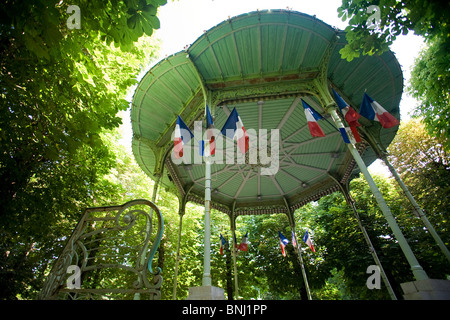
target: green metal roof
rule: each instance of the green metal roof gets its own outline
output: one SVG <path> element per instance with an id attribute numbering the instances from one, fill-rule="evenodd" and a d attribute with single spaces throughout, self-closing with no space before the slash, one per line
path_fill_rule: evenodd
<path id="1" fill-rule="evenodd" d="M 274 176 L 261 175 L 259 166 L 247 164 L 212 164 L 212 206 L 228 213 L 234 204 L 237 215 L 286 211 L 286 202 L 292 210 L 339 188 L 331 175 L 341 182 L 345 182 L 359 172 L 338 131 L 324 119 L 319 122 L 327 137 L 311 138 L 300 99 L 304 99 L 327 118 L 324 107 L 327 103 L 319 93 L 324 88 L 329 91 L 332 87 L 358 111 L 365 90 L 395 117 L 399 118 L 399 107 L 403 86 L 402 71 L 393 53 L 389 51 L 379 56 L 365 56 L 349 62 L 340 58 L 339 50 L 346 44 L 344 33 L 309 15 L 285 10 L 270 10 L 240 15 L 223 22 L 207 31 L 185 50 L 168 57 L 157 64 L 143 77 L 134 94 L 131 112 L 133 135 L 133 152 L 138 164 L 152 178 L 162 170 L 158 165 L 173 145 L 171 138 L 177 115 L 181 116 L 189 127 L 193 128 L 193 122 L 204 118 L 204 88 L 211 106 L 216 128 L 221 128 L 235 106 L 247 129 L 280 129 L 280 168 Z M 204 166 L 200 164 L 188 165 L 176 165 L 167 156 L 162 183 L 183 197 L 191 187 L 188 198 L 192 201 L 204 204 Z M 377 123 L 361 118 L 364 129 L 371 132 L 382 146 L 387 147 L 395 135 L 397 128 L 384 129 Z M 367 166 L 376 159 L 374 152 L 366 143 L 359 143 L 358 147 Z"/>

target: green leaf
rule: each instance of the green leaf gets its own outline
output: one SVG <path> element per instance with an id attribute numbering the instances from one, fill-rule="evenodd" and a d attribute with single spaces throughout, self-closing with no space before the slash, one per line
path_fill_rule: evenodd
<path id="1" fill-rule="evenodd" d="M 139 17 L 137 13 L 133 15 L 127 19 L 127 24 L 128 28 L 133 29 L 135 29 L 139 20 Z"/>
<path id="2" fill-rule="evenodd" d="M 157 12 L 157 7 L 156 7 L 152 5 L 147 5 L 142 8 L 142 12 L 145 17 L 156 16 Z"/>
<path id="3" fill-rule="evenodd" d="M 159 19 L 155 16 L 151 16 L 153 17 L 149 17 L 151 18 L 146 21 L 150 21 L 149 22 L 153 29 L 159 29 L 160 27 L 160 23 Z"/>
<path id="4" fill-rule="evenodd" d="M 152 4 L 156 7 L 162 6 L 166 4 L 167 2 L 167 0 L 147 0 L 147 3 Z"/>
<path id="5" fill-rule="evenodd" d="M 144 20 L 142 24 L 142 26 L 144 33 L 148 35 L 149 36 L 151 36 L 153 32 L 153 28 L 151 24 L 152 23 L 150 23 L 146 20 Z"/>

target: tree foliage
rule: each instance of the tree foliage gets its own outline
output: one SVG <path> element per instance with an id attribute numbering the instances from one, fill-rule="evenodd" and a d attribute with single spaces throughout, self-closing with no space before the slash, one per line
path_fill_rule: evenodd
<path id="1" fill-rule="evenodd" d="M 386 0 L 377 1 L 343 0 L 341 5 L 338 9 L 338 15 L 344 20 L 349 20 L 349 25 L 345 30 L 348 43 L 340 52 L 342 57 L 350 61 L 354 58 L 364 55 L 380 54 L 388 50 L 393 41 L 400 35 L 405 35 L 411 32 L 424 38 L 427 43 L 428 47 L 424 49 L 416 60 L 412 72 L 408 90 L 419 102 L 419 106 L 415 109 L 415 116 L 422 117 L 429 132 L 437 136 L 445 137 L 448 141 L 450 134 L 448 129 L 450 118 L 450 94 L 449 90 L 450 80 L 450 8 L 446 2 L 429 0 L 410 0 L 406 1 Z M 375 20 L 375 29 L 368 26 Z M 376 11 L 371 11 L 376 6 Z M 450 146 L 446 145 L 447 151 Z"/>
<path id="2" fill-rule="evenodd" d="M 286 247 L 286 258 L 282 255 L 280 246 L 279 231 L 290 240 L 291 238 L 291 232 L 287 217 L 283 214 L 271 214 L 273 215 L 252 216 L 239 218 L 241 224 L 241 234 L 249 233 L 249 248 L 247 252 L 241 252 L 239 258 L 242 262 L 239 278 L 240 282 L 240 295 L 248 299 L 259 297 L 263 299 L 307 299 L 306 295 L 303 291 L 303 281 L 300 266 L 298 262 L 297 256 L 291 241 Z"/>
<path id="3" fill-rule="evenodd" d="M 396 168 L 408 188 L 424 211 L 430 221 L 446 244 L 450 243 L 449 232 L 450 205 L 448 195 L 450 191 L 450 155 L 444 146 L 448 144 L 447 139 L 433 137 L 427 132 L 423 123 L 417 119 L 412 119 L 405 123 L 402 123 L 398 132 L 388 150 L 390 154 L 389 160 Z M 439 251 L 429 251 L 430 256 L 435 255 L 435 260 L 442 256 Z M 425 242 L 419 241 L 418 245 L 426 246 Z M 432 249 L 438 250 L 435 244 Z M 421 234 L 428 236 L 428 234 Z"/>
<path id="4" fill-rule="evenodd" d="M 370 1 L 354 0 L 343 0 L 341 5 L 338 9 L 338 15 L 344 21 L 348 19 L 349 25 L 345 30 L 348 43 L 341 51 L 342 57 L 350 61 L 354 58 L 358 57 L 362 54 L 380 54 L 388 49 L 397 36 L 407 34 L 411 31 L 428 39 L 438 37 L 443 39 L 447 38 L 450 33 L 450 27 L 449 22 L 450 12 L 446 3 L 437 1 L 428 0 L 424 1 L 420 0 L 399 1 L 393 0 Z M 373 10 L 371 6 L 377 6 L 379 9 Z M 375 27 L 371 27 L 372 22 Z"/>
<path id="5" fill-rule="evenodd" d="M 141 70 L 152 58 L 158 44 L 141 35 L 148 35 L 157 27 L 156 8 L 166 1 L 74 1 L 81 9 L 81 29 L 67 29 L 67 3 L 47 0 L 39 1 L 8 1 L 0 6 L 0 89 L 0 141 L 2 146 L 0 158 L 0 299 L 33 299 L 85 207 L 122 203 L 137 198 L 150 199 L 155 183 L 143 173 L 129 152 L 116 142 L 121 139 L 116 130 L 121 121 L 118 112 L 127 108 L 125 94 Z M 369 290 L 366 286 L 366 267 L 374 263 L 353 215 L 341 194 L 335 193 L 299 209 L 295 214 L 299 242 L 306 227 L 311 230 L 316 249 L 314 254 L 304 245 L 302 253 L 310 286 L 314 299 L 389 299 L 386 290 Z M 248 252 L 239 252 L 237 263 L 240 298 L 289 299 L 306 299 L 305 287 L 298 259 L 291 242 L 286 248 L 287 257 L 281 255 L 278 232 L 283 232 L 290 240 L 290 229 L 286 215 L 240 216 L 236 222 L 238 244 L 245 233 L 249 234 Z M 402 125 L 390 149 L 393 162 L 438 231 L 448 244 L 448 204 L 449 180 L 448 155 L 443 147 L 448 141 L 430 137 L 419 123 Z M 361 177 L 351 181 L 351 189 L 360 215 L 391 282 L 400 297 L 399 283 L 412 280 L 411 271 L 366 182 Z M 382 177 L 375 177 L 376 182 L 423 267 L 432 278 L 444 278 L 448 273 L 446 263 L 421 222 L 412 213 L 412 208 L 393 181 Z M 189 287 L 201 285 L 203 252 L 203 207 L 189 204 L 183 219 L 177 292 L 177 299 L 186 299 Z M 165 218 L 165 231 L 157 259 L 163 275 L 162 299 L 172 299 L 179 225 L 178 200 L 170 191 L 160 187 L 156 203 Z M 229 250 L 224 256 L 219 254 L 219 233 L 225 234 L 232 246 L 229 216 L 212 210 L 212 284 L 227 289 L 227 297 L 231 298 L 235 289 Z"/>
<path id="6" fill-rule="evenodd" d="M 429 133 L 440 138 L 448 152 L 450 149 L 450 131 L 449 131 L 450 117 L 450 42 L 448 38 L 444 39 L 437 37 L 428 43 L 428 47 L 422 51 L 416 61 L 413 69 L 411 73 L 410 83 L 407 90 L 420 102 L 414 113 L 416 117 L 421 117 Z"/>
<path id="7" fill-rule="evenodd" d="M 297 237 L 300 241 L 306 227 L 311 231 L 316 250 L 315 254 L 302 243 L 303 258 L 313 299 L 390 299 L 382 282 L 382 290 L 369 290 L 366 286 L 367 277 L 366 270 L 369 265 L 375 264 L 351 210 L 341 194 L 337 192 L 299 209 L 295 212 Z M 244 216 L 237 219 L 237 243 L 241 241 L 243 235 L 248 232 L 248 252 L 240 252 L 236 258 L 239 284 L 239 296 L 243 299 L 307 299 L 300 267 L 292 242 L 286 247 L 287 257 L 281 254 L 278 231 L 280 231 L 290 240 L 290 230 L 287 217 L 282 214 L 256 216 Z M 361 176 L 351 182 L 351 193 L 356 202 L 357 209 L 398 297 L 401 298 L 400 283 L 412 280 L 412 273 L 365 180 Z M 94 187 L 98 190 L 94 194 L 96 205 L 119 204 L 135 198 L 151 198 L 154 182 L 143 173 L 130 154 L 117 144 L 118 136 L 114 132 L 102 135 L 111 152 L 116 154 L 116 164 Z M 52 222 L 49 234 L 41 234 L 42 224 L 32 232 L 28 223 L 25 231 L 20 230 L 17 239 L 17 248 L 26 249 L 18 243 L 24 240 L 23 234 L 29 234 L 34 244 L 18 273 L 28 285 L 19 290 L 21 298 L 32 298 L 39 289 L 45 276 L 64 243 L 63 237 L 69 235 L 78 220 L 75 213 L 72 218 L 61 215 Z M 434 278 L 446 278 L 447 263 L 420 221 L 412 213 L 412 208 L 405 200 L 394 181 L 380 176 L 375 176 L 375 180 L 420 262 L 430 276 Z M 187 299 L 189 288 L 201 285 L 203 253 L 204 207 L 188 203 L 184 217 L 181 236 L 177 299 Z M 162 299 L 171 299 L 172 295 L 179 225 L 178 201 L 175 195 L 160 187 L 156 201 L 165 219 L 165 232 L 156 261 L 162 269 L 163 278 Z M 219 233 L 223 234 L 232 246 L 232 237 L 228 215 L 212 210 L 212 241 L 211 261 L 213 285 L 223 288 L 231 287 L 231 295 L 226 290 L 228 299 L 234 295 L 234 274 L 229 251 L 223 256 L 219 254 Z M 430 215 L 430 219 L 438 230 L 447 230 L 449 224 L 442 218 L 440 225 Z M 31 222 L 37 224 L 41 221 L 37 218 Z M 61 187 L 72 192 L 76 189 Z M 431 203 L 437 199 L 428 199 Z M 436 192 L 437 197 L 443 196 Z"/>
<path id="8" fill-rule="evenodd" d="M 319 200 L 317 204 L 309 204 L 302 213 L 303 222 L 313 226 L 316 249 L 321 257 L 308 267 L 312 276 L 312 285 L 317 288 L 312 292 L 323 299 L 390 299 L 384 283 L 381 281 L 381 290 L 368 289 L 365 282 L 369 276 L 366 272 L 368 266 L 376 265 L 352 211 L 340 193 L 335 193 Z M 399 284 L 414 280 L 409 266 L 391 230 L 383 216 L 366 182 L 361 176 L 350 183 L 351 194 L 355 201 L 358 213 L 375 249 L 388 278 L 396 294 L 397 298 L 401 299 L 403 294 Z M 422 221 L 413 214 L 411 205 L 407 202 L 395 181 L 381 176 L 374 176 L 375 181 L 392 212 L 418 260 L 430 277 L 444 279 L 448 276 L 448 263 L 430 235 L 424 228 Z"/>
<path id="9" fill-rule="evenodd" d="M 126 12 L 143 5 L 145 1 L 83 1 L 79 3 L 82 22 L 81 29 L 68 29 L 65 22 L 68 17 L 65 2 L 37 1 L 8 2 L 1 4 L 0 45 L 1 58 L 0 67 L 1 104 L 0 137 L 3 151 L 0 156 L 1 206 L 4 210 L 36 173 L 48 163 L 66 161 L 82 147 L 101 148 L 102 143 L 99 137 L 101 130 L 116 127 L 121 123 L 116 113 L 129 107 L 125 97 L 126 89 L 135 83 L 135 77 L 151 56 L 150 50 L 142 51 L 143 46 L 138 48 L 133 44 L 143 32 L 128 27 L 127 20 L 137 15 Z M 116 49 L 114 45 L 120 46 L 122 50 Z"/>
<path id="10" fill-rule="evenodd" d="M 128 88 L 136 83 L 136 77 L 152 58 L 157 46 L 156 42 L 142 35 L 157 27 L 156 8 L 166 1 L 75 1 L 71 3 L 80 7 L 81 29 L 69 29 L 66 22 L 70 15 L 66 11 L 69 5 L 62 1 L 7 1 L 0 4 L 0 129 L 0 265 L 1 298 L 29 297 L 41 283 L 46 264 L 55 254 L 53 242 L 69 232 L 83 208 L 103 199 L 108 192 L 116 189 L 102 179 L 114 164 L 115 157 L 102 136 L 105 132 L 119 126 L 121 120 L 117 113 L 129 107 L 125 98 Z M 151 27 L 141 28 L 145 18 L 152 20 Z M 33 264 L 34 256 L 40 262 L 39 267 Z M 115 198 L 112 193 L 106 198 Z"/>

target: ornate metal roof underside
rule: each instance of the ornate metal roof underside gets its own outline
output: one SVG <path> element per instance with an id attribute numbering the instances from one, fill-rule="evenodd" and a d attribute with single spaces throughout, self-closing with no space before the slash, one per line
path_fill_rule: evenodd
<path id="1" fill-rule="evenodd" d="M 165 169 L 161 182 L 182 197 L 189 191 L 188 200 L 204 204 L 204 168 L 203 164 L 175 165 L 166 155 L 174 145 L 171 138 L 177 116 L 181 116 L 189 127 L 193 129 L 193 123 L 204 118 L 205 93 L 211 107 L 216 129 L 222 127 L 233 108 L 237 109 L 246 129 L 268 129 L 270 146 L 270 129 L 280 129 L 279 171 L 274 175 L 261 175 L 261 166 L 248 164 L 212 164 L 212 206 L 228 214 L 233 209 L 236 215 L 287 212 L 287 206 L 292 210 L 338 189 L 337 181 L 344 183 L 359 172 L 340 134 L 330 122 L 322 119 L 319 124 L 327 136 L 313 139 L 309 131 L 300 98 L 305 100 L 329 120 L 324 108 L 329 102 L 331 88 L 335 89 L 354 109 L 358 110 L 365 90 L 389 112 L 399 119 L 399 107 L 403 86 L 402 71 L 393 53 L 389 51 L 379 56 L 364 56 L 349 62 L 340 58 L 339 50 L 346 44 L 345 33 L 309 15 L 286 10 L 270 10 L 245 14 L 227 20 L 207 31 L 188 48 L 159 62 L 143 77 L 134 94 L 131 112 L 133 135 L 132 149 L 138 164 L 149 176 L 155 178 L 161 171 L 161 162 L 165 159 Z M 362 129 L 371 133 L 382 147 L 387 147 L 395 135 L 397 128 L 384 129 L 376 122 L 361 118 Z M 357 146 L 366 164 L 371 164 L 376 158 L 372 149 L 364 141 Z"/>

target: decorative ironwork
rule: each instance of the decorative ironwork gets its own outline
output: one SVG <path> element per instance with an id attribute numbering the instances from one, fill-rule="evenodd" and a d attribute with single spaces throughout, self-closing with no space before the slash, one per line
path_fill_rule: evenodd
<path id="1" fill-rule="evenodd" d="M 152 265 L 153 260 L 162 238 L 164 226 L 163 218 L 160 211 L 155 204 L 147 200 L 134 200 L 119 206 L 111 206 L 86 209 L 74 230 L 61 254 L 55 263 L 39 295 L 38 299 L 74 299 L 78 300 L 91 299 L 141 299 L 159 300 L 161 295 L 160 289 L 163 281 L 159 268 L 154 272 Z M 152 218 L 155 213 L 157 217 L 157 222 Z"/>

